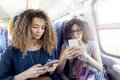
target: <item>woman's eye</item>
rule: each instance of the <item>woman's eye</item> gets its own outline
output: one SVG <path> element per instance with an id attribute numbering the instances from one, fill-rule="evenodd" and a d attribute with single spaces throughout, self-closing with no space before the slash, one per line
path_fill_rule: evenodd
<path id="1" fill-rule="evenodd" d="M 76 32 L 80 32 L 82 30 L 76 30 Z"/>
<path id="2" fill-rule="evenodd" d="M 43 29 L 45 29 L 45 26 L 40 27 Z"/>
<path id="3" fill-rule="evenodd" d="M 70 31 L 70 33 L 74 33 L 74 31 Z"/>
<path id="4" fill-rule="evenodd" d="M 34 25 L 33 24 L 33 28 L 38 28 L 38 26 Z"/>

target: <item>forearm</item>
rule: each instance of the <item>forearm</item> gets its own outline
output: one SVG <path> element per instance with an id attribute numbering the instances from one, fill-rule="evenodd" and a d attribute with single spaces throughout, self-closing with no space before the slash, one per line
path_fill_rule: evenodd
<path id="1" fill-rule="evenodd" d="M 98 69 L 99 71 L 103 72 L 103 70 L 102 63 L 98 62 L 90 56 L 87 54 L 85 57 L 90 65 L 91 65 Z"/>
<path id="2" fill-rule="evenodd" d="M 59 62 L 57 67 L 57 71 L 58 73 L 62 72 L 65 66 L 67 59 L 59 59 Z"/>
<path id="3" fill-rule="evenodd" d="M 19 74 L 15 76 L 14 75 L 14 80 L 25 80 L 28 79 L 24 76 L 27 76 L 23 73 L 25 72 Z"/>

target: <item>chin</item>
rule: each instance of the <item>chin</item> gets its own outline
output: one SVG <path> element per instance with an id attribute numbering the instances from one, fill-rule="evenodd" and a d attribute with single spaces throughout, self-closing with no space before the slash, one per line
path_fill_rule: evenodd
<path id="1" fill-rule="evenodd" d="M 35 37 L 34 39 L 38 40 L 39 39 L 42 37 Z"/>

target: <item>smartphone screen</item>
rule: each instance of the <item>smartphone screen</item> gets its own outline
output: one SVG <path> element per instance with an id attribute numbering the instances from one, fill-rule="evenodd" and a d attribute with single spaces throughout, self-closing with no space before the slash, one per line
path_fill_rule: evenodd
<path id="1" fill-rule="evenodd" d="M 44 65 L 47 66 L 52 67 L 52 66 L 54 63 L 58 63 L 59 60 L 52 60 L 48 62 Z"/>
<path id="2" fill-rule="evenodd" d="M 74 46 L 78 46 L 78 40 L 76 39 L 69 39 L 68 41 L 69 47 Z"/>

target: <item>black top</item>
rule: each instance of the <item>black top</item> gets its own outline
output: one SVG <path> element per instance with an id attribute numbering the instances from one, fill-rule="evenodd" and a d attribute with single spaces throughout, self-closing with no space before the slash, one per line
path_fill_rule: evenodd
<path id="1" fill-rule="evenodd" d="M 33 61 L 35 66 L 35 64 L 39 64 L 44 65 L 47 61 L 48 59 L 52 59 L 53 57 L 48 55 L 46 51 L 45 52 L 43 48 L 42 48 L 38 50 L 34 51 L 28 51 L 26 56 L 23 58 L 22 55 L 21 51 L 18 49 L 12 47 L 8 47 L 8 48 L 5 53 L 4 52 L 1 56 L 0 65 L 0 80 L 13 80 L 14 76 L 24 71 L 33 66 Z M 39 76 L 48 76 L 51 74 L 46 73 L 42 75 Z"/>

